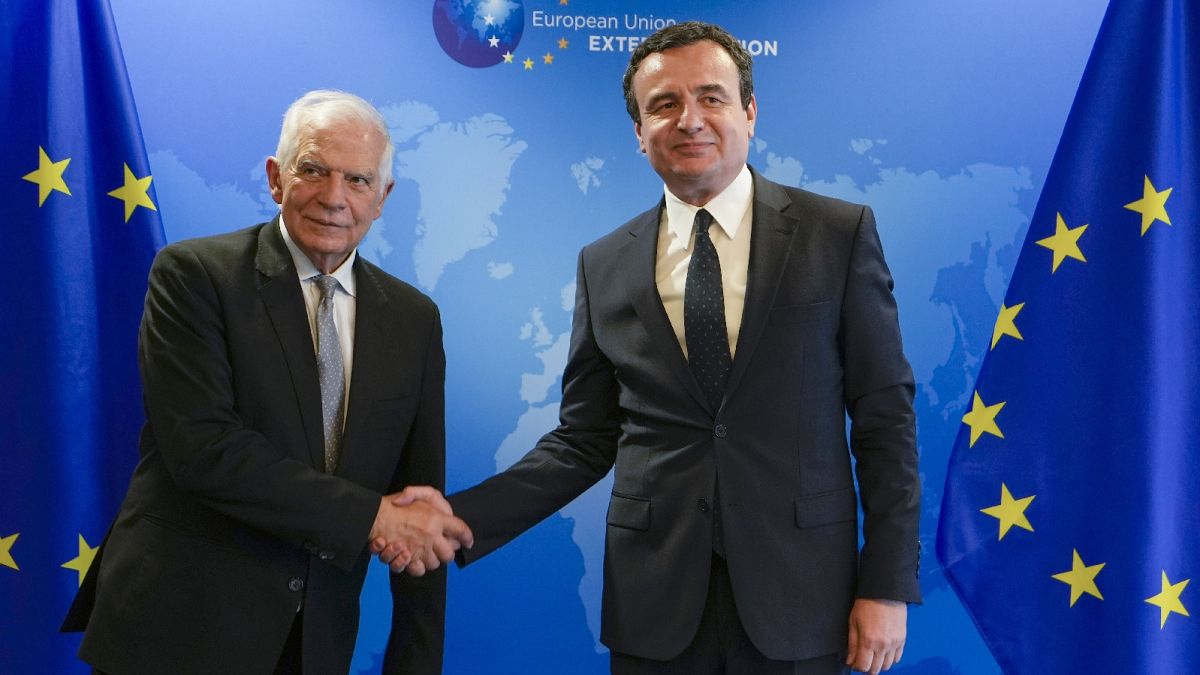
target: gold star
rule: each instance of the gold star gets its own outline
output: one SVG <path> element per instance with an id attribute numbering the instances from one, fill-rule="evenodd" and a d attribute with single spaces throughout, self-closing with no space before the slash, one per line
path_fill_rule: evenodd
<path id="1" fill-rule="evenodd" d="M 69 196 L 71 193 L 62 176 L 72 158 L 67 158 L 53 163 L 43 148 L 39 145 L 39 168 L 23 176 L 24 180 L 37 184 L 39 188 L 39 208 L 43 205 L 51 192 L 56 190 Z"/>
<path id="2" fill-rule="evenodd" d="M 1002 439 L 1005 438 L 994 419 L 1007 402 L 1002 402 L 986 406 L 976 390 L 974 394 L 972 409 L 961 418 L 971 429 L 969 447 L 973 446 L 983 433 L 989 433 Z"/>
<path id="3" fill-rule="evenodd" d="M 1164 570 L 1162 573 L 1160 593 L 1144 600 L 1150 604 L 1160 607 L 1160 630 L 1165 627 L 1165 623 L 1169 615 L 1173 612 L 1186 616 L 1190 616 L 1179 597 L 1191 579 L 1186 579 L 1175 584 L 1171 584 Z"/>
<path id="4" fill-rule="evenodd" d="M 77 571 L 78 575 L 78 582 L 80 587 L 95 557 L 98 547 L 90 547 L 81 534 L 78 538 L 78 553 L 77 557 L 61 565 L 61 567 Z"/>
<path id="5" fill-rule="evenodd" d="M 549 51 L 542 57 L 544 64 L 549 65 L 553 63 L 554 57 Z"/>
<path id="6" fill-rule="evenodd" d="M 1073 561 L 1071 570 L 1052 575 L 1053 578 L 1069 585 L 1071 589 L 1069 606 L 1073 607 L 1082 594 L 1086 593 L 1103 601 L 1103 598 L 1095 582 L 1096 575 L 1105 567 L 1106 563 L 1102 563 L 1086 567 L 1077 551 L 1073 549 Z"/>
<path id="7" fill-rule="evenodd" d="M 125 221 L 127 223 L 137 206 L 141 206 L 156 212 L 156 207 L 148 195 L 148 191 L 153 178 L 149 175 L 143 178 L 136 178 L 126 163 L 124 169 L 124 185 L 106 194 L 124 201 L 124 215 Z"/>
<path id="8" fill-rule="evenodd" d="M 15 534 L 0 538 L 0 565 L 6 566 L 16 570 L 20 570 L 11 552 L 16 540 L 20 535 L 20 533 L 13 533 Z"/>
<path id="9" fill-rule="evenodd" d="M 1068 229 L 1060 213 L 1057 214 L 1056 231 L 1054 235 L 1037 241 L 1036 243 L 1053 251 L 1052 274 L 1056 271 L 1065 258 L 1070 257 L 1086 263 L 1086 260 L 1078 245 L 1078 241 L 1089 225 L 1085 224 L 1073 229 Z"/>
<path id="10" fill-rule="evenodd" d="M 1022 341 L 1023 337 L 1015 325 L 1015 318 L 1023 308 L 1025 303 L 1020 303 L 1012 307 L 1008 307 L 1002 304 L 999 315 L 995 324 L 991 344 L 992 350 L 1001 338 L 1006 335 Z"/>
<path id="11" fill-rule="evenodd" d="M 505 63 L 513 63 L 513 55 L 510 50 L 506 52 L 503 57 Z"/>
<path id="12" fill-rule="evenodd" d="M 562 6 L 566 6 L 569 4 L 569 0 L 559 0 L 559 4 Z"/>
<path id="13" fill-rule="evenodd" d="M 559 39 L 558 44 L 558 49 L 567 49 L 569 44 L 568 40 L 564 37 Z"/>
<path id="14" fill-rule="evenodd" d="M 1032 532 L 1033 528 L 1024 513 L 1036 495 L 1033 495 L 1019 499 L 1014 499 L 1005 484 L 1002 483 L 1001 503 L 981 510 L 982 512 L 999 520 L 999 535 L 998 540 L 1002 540 L 1008 532 L 1014 525 Z"/>
<path id="15" fill-rule="evenodd" d="M 527 58 L 523 61 L 524 69 L 527 70 L 532 70 L 534 63 L 531 58 Z"/>
<path id="16" fill-rule="evenodd" d="M 1124 208 L 1137 212 L 1141 214 L 1141 233 L 1143 237 L 1155 220 L 1160 220 L 1167 225 L 1171 225 L 1169 217 L 1165 208 L 1165 204 L 1174 188 L 1169 188 L 1160 192 L 1155 189 L 1148 176 L 1145 176 L 1144 183 L 1143 198 L 1125 205 Z"/>

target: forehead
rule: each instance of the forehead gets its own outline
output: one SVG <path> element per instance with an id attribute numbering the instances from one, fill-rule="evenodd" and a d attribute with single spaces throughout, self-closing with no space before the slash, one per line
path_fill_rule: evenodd
<path id="1" fill-rule="evenodd" d="M 337 159 L 350 162 L 360 162 L 370 165 L 378 163 L 383 151 L 384 136 L 373 126 L 365 122 L 353 120 L 312 121 L 300 128 L 297 139 L 299 148 L 298 157 L 320 157 L 328 160 Z"/>
<path id="2" fill-rule="evenodd" d="M 682 87 L 689 89 L 714 84 L 721 84 L 736 91 L 738 87 L 738 71 L 732 57 L 718 44 L 709 40 L 702 40 L 691 44 L 666 50 L 649 55 L 640 63 L 632 81 L 635 97 L 639 97 L 651 89 L 663 87 Z"/>

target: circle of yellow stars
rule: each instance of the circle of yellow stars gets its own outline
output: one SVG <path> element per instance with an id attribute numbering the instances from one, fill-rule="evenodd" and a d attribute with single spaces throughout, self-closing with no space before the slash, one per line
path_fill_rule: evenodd
<path id="1" fill-rule="evenodd" d="M 1069 228 L 1061 212 L 1056 214 L 1054 233 L 1033 243 L 1051 251 L 1051 274 L 1055 274 L 1066 261 L 1088 262 L 1080 244 L 1090 225 L 1084 224 Z M 980 509 L 981 513 L 997 519 L 999 542 L 1015 527 L 1033 532 L 1034 528 L 1026 513 L 1037 495 L 1014 497 L 1006 483 L 1000 482 L 1000 503 Z M 1054 579 L 1069 586 L 1069 607 L 1073 607 L 1085 595 L 1104 601 L 1096 579 L 1107 563 L 1086 564 L 1078 551 L 1072 548 L 1071 569 L 1050 575 Z M 1144 178 L 1141 198 L 1125 204 L 1123 208 L 1140 214 L 1140 236 L 1144 237 L 1155 223 L 1160 222 L 1168 226 L 1172 225 L 1166 206 L 1174 188 L 1159 190 L 1147 174 Z M 1004 436 L 996 418 L 1007 403 L 1001 401 L 988 405 L 975 390 L 971 409 L 961 418 L 969 428 L 969 447 L 974 447 L 977 441 L 986 434 L 1002 440 Z M 1190 616 L 1181 597 L 1191 578 L 1172 583 L 1166 571 L 1162 569 L 1159 593 L 1145 599 L 1145 603 L 1158 607 L 1160 611 L 1160 629 L 1164 629 L 1170 615 Z M 1002 304 L 994 326 L 989 351 L 996 349 L 1005 336 L 1021 342 L 1025 339 L 1017 325 L 1017 318 L 1027 303 L 1022 302 L 1010 306 Z"/>
<path id="2" fill-rule="evenodd" d="M 536 62 L 533 58 L 527 57 L 519 61 L 516 60 L 516 55 L 511 51 L 507 51 L 502 55 L 503 63 L 508 64 L 520 63 L 525 71 L 529 71 L 534 69 Z M 539 57 L 544 65 L 549 66 L 555 62 L 556 57 L 550 50 Z M 570 43 L 568 39 L 564 37 L 560 37 L 556 42 L 558 50 L 567 50 Z M 498 47 L 498 38 L 494 42 L 489 38 L 489 43 L 494 47 Z M 564 5 L 568 3 L 563 2 Z"/>
<path id="3" fill-rule="evenodd" d="M 83 535 L 79 533 L 77 556 L 61 564 L 60 567 L 77 572 L 77 583 L 81 585 L 93 562 L 99 547 L 93 547 L 88 544 Z M 13 549 L 20 536 L 19 532 L 0 538 L 0 566 L 7 567 L 13 570 L 21 571 L 13 554 Z"/>
<path id="4" fill-rule="evenodd" d="M 38 146 L 38 168 L 24 175 L 22 179 L 38 186 L 38 207 L 42 208 L 53 192 L 59 192 L 68 196 L 72 195 L 65 179 L 65 174 L 71 161 L 70 157 L 56 161 L 51 159 L 44 147 Z M 122 185 L 108 192 L 107 195 L 122 201 L 124 205 L 124 221 L 129 221 L 138 206 L 154 211 L 158 210 L 148 194 L 153 179 L 150 175 L 140 178 L 135 175 L 126 163 L 123 163 L 124 180 Z"/>
<path id="5" fill-rule="evenodd" d="M 58 192 L 69 197 L 73 196 L 66 177 L 72 158 L 53 159 L 43 146 L 38 145 L 37 168 L 22 176 L 22 180 L 36 184 L 38 208 L 43 208 L 54 192 Z M 156 206 L 148 194 L 153 178 L 149 175 L 140 178 L 134 174 L 127 163 L 123 163 L 123 183 L 105 194 L 123 202 L 124 221 L 128 222 L 139 206 L 157 212 Z M 79 533 L 76 556 L 62 563 L 60 567 L 76 572 L 80 586 L 94 560 L 98 547 L 90 546 L 83 535 Z M 21 533 L 17 532 L 0 538 L 0 567 L 21 571 L 13 552 Z"/>

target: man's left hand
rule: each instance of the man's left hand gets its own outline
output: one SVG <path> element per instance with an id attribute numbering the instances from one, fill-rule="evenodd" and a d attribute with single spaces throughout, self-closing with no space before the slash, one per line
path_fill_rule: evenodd
<path id="1" fill-rule="evenodd" d="M 900 661 L 906 638 L 907 605 L 903 602 L 892 600 L 859 598 L 854 603 L 849 620 L 849 637 L 847 665 L 855 670 L 870 673 L 874 675 L 887 670 Z"/>

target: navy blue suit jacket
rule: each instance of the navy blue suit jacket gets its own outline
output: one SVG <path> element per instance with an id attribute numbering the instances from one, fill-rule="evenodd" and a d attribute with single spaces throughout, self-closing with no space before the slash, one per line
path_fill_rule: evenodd
<path id="1" fill-rule="evenodd" d="M 450 499 L 455 510 L 474 530 L 476 546 L 459 557 L 463 565 L 480 558 L 565 505 L 616 466 L 607 520 L 601 640 L 614 651 L 655 659 L 674 658 L 691 642 L 702 614 L 710 568 L 714 517 L 721 519 L 727 561 L 739 613 L 751 640 L 770 659 L 796 660 L 845 650 L 849 610 L 856 596 L 917 602 L 919 493 L 911 369 L 903 354 L 891 279 L 870 209 L 776 184 L 755 174 L 749 278 L 737 350 L 723 403 L 712 409 L 693 377 L 659 298 L 654 274 L 661 203 L 581 250 L 568 365 L 564 372 L 560 424 L 510 469 Z M 865 545 L 859 550 L 857 507 L 862 504 Z M 710 508 L 719 476 L 721 508 Z M 849 445 L 845 429 L 847 413 L 852 421 Z M 857 492 L 850 455 L 856 459 Z"/>

